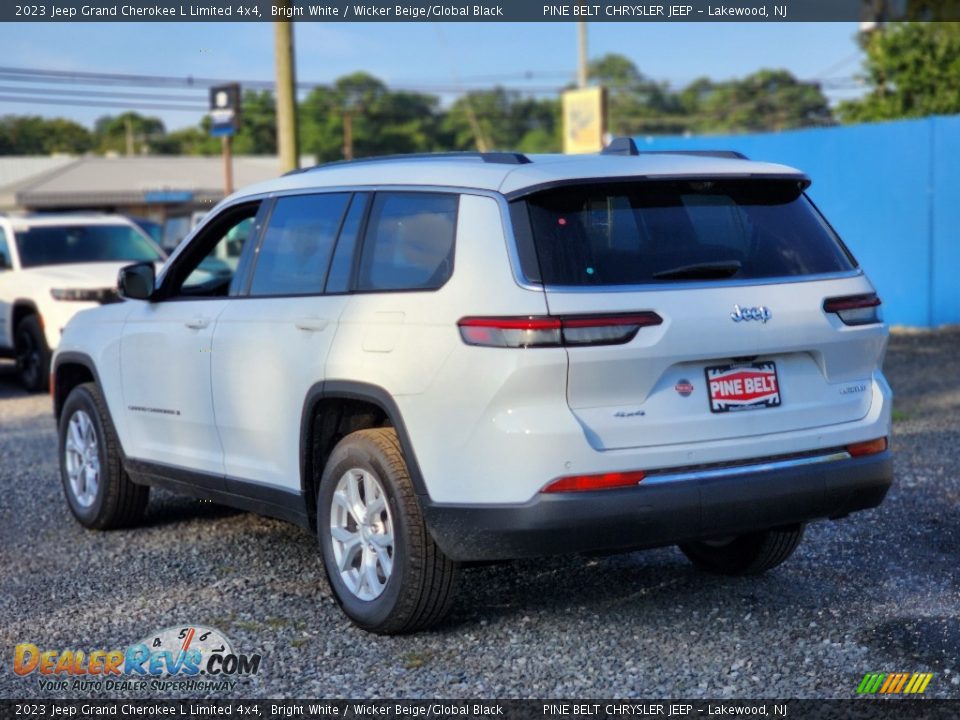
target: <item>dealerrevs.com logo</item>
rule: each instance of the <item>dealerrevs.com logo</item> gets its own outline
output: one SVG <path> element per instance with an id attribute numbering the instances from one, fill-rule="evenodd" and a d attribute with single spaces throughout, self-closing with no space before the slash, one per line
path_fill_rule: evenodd
<path id="1" fill-rule="evenodd" d="M 256 675 L 260 671 L 261 655 L 237 653 L 224 634 L 215 629 L 194 625 L 185 625 L 165 628 L 150 634 L 124 649 L 94 649 L 85 651 L 80 649 L 43 649 L 32 643 L 19 643 L 14 650 L 13 671 L 20 676 L 37 676 L 41 691 L 74 690 L 115 692 L 119 691 L 168 690 L 176 691 L 233 690 L 239 677 Z"/>

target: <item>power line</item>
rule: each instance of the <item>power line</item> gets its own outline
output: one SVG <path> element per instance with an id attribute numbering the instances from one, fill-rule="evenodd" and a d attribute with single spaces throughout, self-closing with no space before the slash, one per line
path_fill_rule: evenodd
<path id="1" fill-rule="evenodd" d="M 121 107 L 125 109 L 164 110 L 195 112 L 205 112 L 209 109 L 205 106 L 196 106 L 170 105 L 158 103 L 115 103 L 91 100 L 87 101 L 81 99 L 69 98 L 62 99 L 46 97 L 0 96 L 0 102 L 7 102 L 56 105 L 64 107 L 99 107 L 113 109 Z"/>
<path id="2" fill-rule="evenodd" d="M 186 102 L 193 100 L 203 103 L 207 98 L 203 96 L 182 96 L 148 93 L 108 92 L 85 90 L 78 90 L 74 91 L 63 89 L 57 89 L 53 91 L 43 88 L 33 87 L 29 88 L 6 86 L 0 85 L 0 92 L 23 94 L 33 94 L 54 92 L 60 96 L 93 97 L 100 97 L 112 99 L 131 99 Z"/>

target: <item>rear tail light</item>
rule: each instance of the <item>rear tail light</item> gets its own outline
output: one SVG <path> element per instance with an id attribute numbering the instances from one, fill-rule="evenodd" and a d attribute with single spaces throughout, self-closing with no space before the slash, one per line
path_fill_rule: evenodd
<path id="1" fill-rule="evenodd" d="M 888 447 L 888 439 L 885 437 L 868 441 L 851 444 L 846 447 L 847 452 L 853 457 L 859 457 L 884 452 Z"/>
<path id="2" fill-rule="evenodd" d="M 866 294 L 829 298 L 824 301 L 823 308 L 826 313 L 836 313 L 844 324 L 853 326 L 858 325 L 872 324 L 881 322 L 879 308 L 881 301 L 875 292 Z"/>
<path id="3" fill-rule="evenodd" d="M 558 493 L 581 492 L 630 487 L 635 486 L 643 480 L 645 476 L 644 471 L 634 471 L 632 472 L 618 472 L 593 475 L 581 475 L 562 477 L 552 482 L 543 489 L 542 493 Z"/>
<path id="4" fill-rule="evenodd" d="M 588 315 L 549 317 L 469 317 L 461 319 L 458 324 L 462 338 L 467 344 L 491 347 L 521 348 L 624 344 L 633 339 L 642 327 L 659 325 L 663 322 L 661 317 L 652 311 L 617 315 Z"/>

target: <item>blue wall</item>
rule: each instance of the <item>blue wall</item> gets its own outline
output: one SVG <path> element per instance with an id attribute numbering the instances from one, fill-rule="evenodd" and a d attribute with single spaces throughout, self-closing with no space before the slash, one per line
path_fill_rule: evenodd
<path id="1" fill-rule="evenodd" d="M 734 149 L 753 159 L 783 163 L 805 171 L 814 181 L 808 193 L 825 214 L 873 281 L 884 303 L 885 319 L 891 324 L 933 327 L 949 323 L 960 323 L 960 117 L 935 117 L 926 119 L 751 135 L 635 138 L 642 149 Z"/>

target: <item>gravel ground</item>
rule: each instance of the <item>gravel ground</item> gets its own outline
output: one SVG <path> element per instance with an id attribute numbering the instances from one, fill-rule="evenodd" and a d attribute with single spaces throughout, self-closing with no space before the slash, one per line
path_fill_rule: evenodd
<path id="1" fill-rule="evenodd" d="M 48 397 L 23 395 L 6 369 L 0 374 L 0 697 L 42 697 L 35 675 L 21 679 L 11 672 L 13 645 L 28 641 L 48 649 L 125 647 L 155 629 L 187 622 L 221 628 L 240 651 L 263 653 L 262 672 L 237 686 L 230 697 L 526 697 L 849 698 L 865 672 L 934 671 L 927 695 L 960 698 L 960 479 L 960 330 L 895 335 L 885 366 L 897 394 L 894 433 L 897 482 L 882 507 L 838 522 L 812 524 L 801 547 L 788 563 L 758 579 L 723 579 L 697 573 L 674 548 L 603 558 L 572 557 L 466 570 L 451 618 L 441 629 L 411 637 L 379 638 L 354 629 L 332 601 L 312 536 L 287 524 L 155 491 L 144 528 L 108 533 L 87 532 L 74 522 L 62 500 L 54 451 L 55 435 Z"/>

